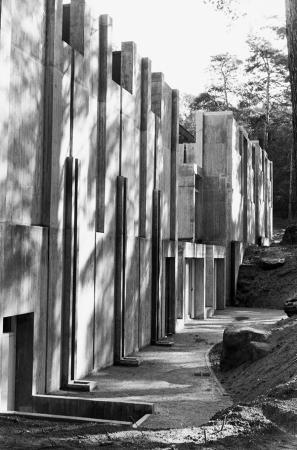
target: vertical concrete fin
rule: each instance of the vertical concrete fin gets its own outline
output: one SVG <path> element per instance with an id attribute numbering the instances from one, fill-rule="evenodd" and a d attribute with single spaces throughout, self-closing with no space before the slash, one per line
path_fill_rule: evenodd
<path id="1" fill-rule="evenodd" d="M 77 51 L 83 55 L 84 53 L 84 30 L 85 8 L 85 0 L 71 0 L 70 15 L 70 46 Z"/>
<path id="2" fill-rule="evenodd" d="M 179 90 L 172 90 L 172 115 L 171 138 L 171 171 L 170 194 L 170 239 L 175 240 L 177 239 L 177 159 L 179 131 Z"/>
<path id="3" fill-rule="evenodd" d="M 196 122 L 196 150 L 197 154 L 195 156 L 195 162 L 201 167 L 203 167 L 203 125 L 204 115 L 203 111 L 197 111 L 195 116 Z"/>
<path id="4" fill-rule="evenodd" d="M 133 42 L 123 42 L 121 45 L 121 86 L 126 90 L 132 94 L 135 94 L 136 90 L 136 63 L 137 53 L 136 44 Z"/>
<path id="5" fill-rule="evenodd" d="M 140 174 L 139 179 L 140 187 L 139 202 L 139 211 L 140 216 L 139 221 L 139 237 L 146 237 L 146 211 L 147 177 L 147 158 L 148 136 L 148 117 L 151 106 L 151 61 L 147 58 L 142 58 L 141 65 L 141 110 L 140 133 Z"/>
<path id="6" fill-rule="evenodd" d="M 154 113 L 159 117 L 161 118 L 162 111 L 163 107 L 162 103 L 163 101 L 163 94 L 164 74 L 162 73 L 158 72 L 156 73 L 152 73 L 152 89 L 151 98 L 152 104 L 151 108 Z"/>
<path id="7" fill-rule="evenodd" d="M 106 124 L 107 102 L 107 97 L 108 85 L 112 78 L 112 19 L 107 15 L 102 15 L 99 19 L 99 75 L 98 98 L 99 102 L 98 109 L 98 144 L 97 167 L 96 217 L 97 215 L 96 226 L 96 230 L 99 232 L 104 232 L 105 206 L 105 186 L 106 164 Z"/>

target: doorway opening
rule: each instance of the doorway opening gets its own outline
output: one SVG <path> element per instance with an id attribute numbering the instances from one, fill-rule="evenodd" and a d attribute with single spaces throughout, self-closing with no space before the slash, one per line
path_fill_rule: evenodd
<path id="1" fill-rule="evenodd" d="M 2 342 L 3 362 L 1 386 L 2 386 L 1 399 L 1 410 L 14 411 L 32 412 L 32 396 L 33 374 L 33 359 L 34 337 L 34 313 L 19 315 L 3 318 L 3 331 Z"/>

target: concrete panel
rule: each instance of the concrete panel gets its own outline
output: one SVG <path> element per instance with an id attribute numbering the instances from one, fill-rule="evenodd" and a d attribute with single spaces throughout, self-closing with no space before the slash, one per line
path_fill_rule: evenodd
<path id="1" fill-rule="evenodd" d="M 63 231 L 53 228 L 49 228 L 49 254 L 48 259 L 49 263 L 48 272 L 48 307 L 47 330 L 48 337 L 47 342 L 47 377 L 46 392 L 50 392 L 59 388 L 61 380 L 60 377 L 61 350 L 61 327 L 62 287 L 63 261 L 64 248 L 63 243 Z"/>
<path id="2" fill-rule="evenodd" d="M 47 2 L 44 0 L 38 0 L 34 2 L 34 8 L 32 8 L 32 2 L 29 0 L 14 0 L 12 3 L 12 13 L 13 17 L 12 28 L 12 42 L 13 46 L 17 47 L 29 56 L 42 62 L 44 62 L 45 54 L 45 22 L 44 20 Z"/>
<path id="3" fill-rule="evenodd" d="M 114 254 L 115 242 L 114 235 L 108 233 L 106 236 L 100 233 L 96 233 L 96 279 L 95 302 L 95 364 L 94 362 L 95 370 L 112 365 L 114 360 L 114 273 Z"/>
<path id="4" fill-rule="evenodd" d="M 0 128 L 1 142 L 0 163 L 1 167 L 0 174 L 0 183 L 1 187 L 0 192 L 0 218 L 5 221 L 6 213 L 6 183 L 7 177 L 8 155 L 9 142 L 8 138 L 10 108 L 9 103 L 10 77 L 11 71 L 11 61 L 10 57 L 11 49 L 11 35 L 12 31 L 11 2 L 10 0 L 3 0 L 1 3 L 1 16 L 0 39 L 0 63 L 2 76 L 0 78 L 0 102 L 1 106 L 0 111 Z"/>
<path id="5" fill-rule="evenodd" d="M 139 302 L 139 348 L 142 348 L 150 343 L 151 329 L 151 260 L 151 242 L 149 239 L 145 239 L 139 238 L 139 289 L 140 293 Z"/>
<path id="6" fill-rule="evenodd" d="M 10 106 L 8 148 L 6 195 L 6 219 L 28 224 L 40 223 L 41 219 L 42 166 L 43 146 L 43 91 L 44 69 L 42 63 L 21 50 L 17 47 L 13 46 L 11 50 L 10 79 L 10 91 L 9 100 Z"/>
<path id="7" fill-rule="evenodd" d="M 187 187 L 181 186 L 178 188 L 179 200 L 180 202 L 178 210 L 178 235 L 179 239 L 187 239 L 193 240 L 195 237 L 195 187 Z"/>
<path id="8" fill-rule="evenodd" d="M 139 240 L 136 238 L 127 237 L 126 254 L 125 277 L 126 282 L 125 299 L 125 323 L 124 327 L 125 331 L 124 352 L 125 356 L 130 354 L 134 351 L 137 351 L 139 347 L 138 339 L 139 333 L 139 294 L 140 282 L 139 278 L 140 274 L 139 271 L 140 267 L 139 252 Z"/>

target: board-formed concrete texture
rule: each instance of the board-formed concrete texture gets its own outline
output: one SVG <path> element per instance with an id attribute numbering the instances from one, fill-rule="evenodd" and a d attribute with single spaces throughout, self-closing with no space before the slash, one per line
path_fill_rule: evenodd
<path id="1" fill-rule="evenodd" d="M 272 237 L 272 164 L 257 141 L 249 141 L 245 131 L 237 126 L 231 113 L 196 113 L 196 141 L 178 145 L 179 94 L 166 83 L 164 73 L 151 73 L 151 60 L 139 56 L 135 42 L 123 42 L 120 49 L 114 49 L 112 43 L 112 20 L 108 15 L 93 18 L 88 0 L 73 0 L 64 6 L 62 0 L 1 0 L 0 47 L 1 76 L 0 85 L 1 186 L 0 193 L 0 410 L 34 411 L 34 396 L 42 396 L 61 389 L 86 389 L 86 384 L 78 381 L 87 375 L 111 365 L 137 365 L 139 361 L 130 355 L 151 343 L 158 344 L 193 318 L 206 318 L 234 297 L 238 269 L 245 243 Z M 53 408 L 55 403 L 49 398 L 43 404 Z M 69 414 L 69 406 L 66 401 L 64 411 Z"/>
<path id="2" fill-rule="evenodd" d="M 179 222 L 179 239 L 183 241 L 196 242 L 223 246 L 226 252 L 225 261 L 226 301 L 231 305 L 235 297 L 238 270 L 242 260 L 244 247 L 250 243 L 261 243 L 266 237 L 269 241 L 272 236 L 272 189 L 273 183 L 272 170 L 272 162 L 268 159 L 266 151 L 262 150 L 258 141 L 250 141 L 245 130 L 237 125 L 231 112 L 206 112 L 198 111 L 196 115 L 196 143 L 180 143 L 179 148 L 178 188 L 180 197 L 178 214 Z M 208 266 L 206 279 L 211 276 L 213 262 Z M 206 306 L 213 307 L 214 303 L 209 296 L 206 301 Z M 197 182 L 197 173 L 201 174 Z M 213 287 L 209 291 L 213 296 Z M 220 302 L 220 309 L 224 303 Z M 210 247 L 208 256 L 212 251 Z M 201 180 L 201 186 L 197 183 Z"/>

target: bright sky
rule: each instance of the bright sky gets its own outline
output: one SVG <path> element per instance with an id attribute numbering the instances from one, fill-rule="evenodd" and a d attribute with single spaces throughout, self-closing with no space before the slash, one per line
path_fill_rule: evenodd
<path id="1" fill-rule="evenodd" d="M 180 1 L 166 0 L 91 0 L 96 14 L 110 14 L 113 19 L 113 40 L 118 47 L 121 41 L 135 41 L 140 55 L 149 57 L 152 61 L 152 71 L 160 71 L 165 74 L 165 78 L 172 88 L 195 95 L 202 91 L 207 82 L 207 68 L 211 55 L 228 52 L 244 58 L 246 52 L 245 40 L 249 32 L 257 32 L 262 27 L 269 23 L 269 17 L 278 16 L 273 20 L 283 25 L 285 19 L 285 0 L 238 0 L 240 10 L 245 11 L 246 15 L 235 22 L 231 22 L 226 16 L 219 12 L 215 12 L 210 6 L 204 4 L 202 0 L 184 0 Z"/>

